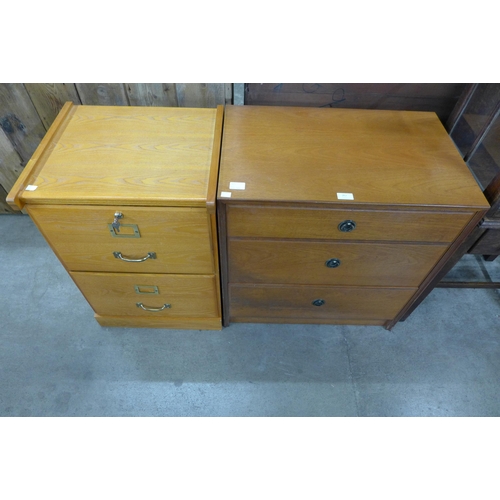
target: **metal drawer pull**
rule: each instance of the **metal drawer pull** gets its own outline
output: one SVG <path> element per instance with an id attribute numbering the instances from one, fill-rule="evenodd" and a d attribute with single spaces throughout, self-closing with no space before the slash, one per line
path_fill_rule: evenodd
<path id="1" fill-rule="evenodd" d="M 153 285 L 136 285 L 134 286 L 136 294 L 149 294 L 147 295 L 155 294 L 159 295 L 159 290 L 157 286 Z"/>
<path id="2" fill-rule="evenodd" d="M 331 268 L 336 268 L 340 266 L 341 262 L 339 259 L 334 258 L 327 260 L 325 263 L 326 267 Z"/>
<path id="3" fill-rule="evenodd" d="M 321 306 L 325 304 L 325 300 L 321 299 L 317 299 L 312 302 L 312 305 L 317 306 Z"/>
<path id="4" fill-rule="evenodd" d="M 342 232 L 349 232 L 353 231 L 356 227 L 356 223 L 352 220 L 344 220 L 346 221 L 342 221 L 338 226 L 338 229 Z"/>
<path id="5" fill-rule="evenodd" d="M 140 238 L 140 233 L 137 224 L 122 224 L 119 220 L 124 218 L 123 213 L 119 212 L 115 212 L 113 222 L 107 225 L 110 232 L 111 236 L 118 238 Z M 123 234 L 120 230 L 120 228 L 128 228 Z"/>
<path id="6" fill-rule="evenodd" d="M 128 262 L 141 262 L 145 261 L 149 259 L 156 259 L 156 253 L 154 252 L 148 252 L 148 253 L 145 257 L 137 259 L 131 259 L 123 256 L 121 252 L 113 252 L 114 257 L 121 260 Z"/>
<path id="7" fill-rule="evenodd" d="M 143 305 L 143 303 L 136 303 L 136 306 L 146 311 L 153 312 L 159 312 L 165 309 L 170 308 L 171 308 L 171 304 L 165 304 L 160 308 L 150 308 Z"/>

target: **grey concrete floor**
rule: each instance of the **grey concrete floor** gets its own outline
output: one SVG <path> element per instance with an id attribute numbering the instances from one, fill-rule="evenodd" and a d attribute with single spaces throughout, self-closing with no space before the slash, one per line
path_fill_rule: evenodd
<path id="1" fill-rule="evenodd" d="M 0 416 L 500 416 L 500 294 L 495 290 L 435 289 L 408 319 L 389 332 L 380 327 L 314 325 L 234 324 L 220 332 L 184 330 L 102 328 L 94 319 L 92 311 L 27 215 L 1 215 L 0 223 Z M 474 262 L 468 259 L 469 273 Z"/>

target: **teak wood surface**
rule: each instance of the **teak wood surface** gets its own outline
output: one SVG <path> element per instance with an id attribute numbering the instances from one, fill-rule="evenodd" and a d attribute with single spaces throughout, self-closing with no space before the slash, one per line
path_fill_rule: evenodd
<path id="1" fill-rule="evenodd" d="M 452 242 L 472 216 L 474 212 L 447 213 L 431 212 L 383 210 L 335 209 L 302 207 L 258 206 L 240 206 L 236 204 L 229 204 L 227 208 L 227 221 L 229 234 L 233 237 L 282 238 L 301 238 L 369 241 L 374 240 L 440 242 Z M 346 233 L 339 231 L 338 226 L 343 220 L 353 220 L 357 227 L 351 232 Z"/>
<path id="2" fill-rule="evenodd" d="M 229 287 L 231 321 L 237 321 L 241 317 L 265 317 L 278 320 L 285 323 L 298 322 L 302 319 L 306 319 L 319 323 L 326 323 L 337 320 L 387 320 L 394 317 L 414 293 L 415 289 L 355 287 L 327 287 L 316 285 L 301 286 L 265 285 L 257 285 L 245 286 L 236 284 Z M 317 299 L 324 299 L 324 305 L 316 306 L 311 303 Z"/>
<path id="3" fill-rule="evenodd" d="M 435 276 L 490 206 L 435 113 L 369 110 L 256 107 L 228 107 L 226 111 L 218 192 L 219 231 L 223 264 L 221 270 L 225 326 L 231 321 L 253 321 L 383 325 L 389 329 L 429 291 Z M 340 232 L 339 223 L 352 220 L 357 225 L 351 232 Z M 332 270 L 324 265 L 329 258 L 339 258 L 341 266 Z M 315 299 L 325 300 L 323 306 L 312 305 Z"/>
<path id="4" fill-rule="evenodd" d="M 430 245 L 328 242 L 250 240 L 230 239 L 228 245 L 231 262 L 228 279 L 233 283 L 267 283 L 343 285 L 392 286 L 418 286 L 446 250 L 446 245 Z M 331 259 L 337 259 L 340 263 L 339 267 L 331 268 L 327 267 L 326 262 Z"/>
<path id="5" fill-rule="evenodd" d="M 329 109 L 265 106 L 226 106 L 218 197 L 222 200 L 221 191 L 231 192 L 231 200 L 311 202 L 338 202 L 336 193 L 351 193 L 355 204 L 375 204 L 487 208 L 486 200 L 435 113 L 375 110 Z M 245 190 L 229 190 L 229 182 L 245 182 Z"/>

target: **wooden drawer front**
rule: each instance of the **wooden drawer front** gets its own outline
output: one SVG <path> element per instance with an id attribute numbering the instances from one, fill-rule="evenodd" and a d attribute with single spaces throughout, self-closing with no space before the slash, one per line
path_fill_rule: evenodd
<path id="1" fill-rule="evenodd" d="M 356 319 L 392 319 L 401 309 L 414 293 L 415 289 L 399 289 L 356 287 L 287 286 L 256 286 L 230 285 L 229 290 L 231 308 L 230 313 L 231 318 L 284 318 L 329 320 Z M 322 300 L 325 304 L 318 306 L 312 305 L 315 300 Z"/>
<path id="2" fill-rule="evenodd" d="M 343 285 L 400 286 L 418 286 L 448 247 L 444 245 L 400 244 L 368 243 L 320 242 L 294 242 L 262 240 L 246 240 L 234 239 L 229 241 L 229 282 L 234 283 L 268 283 Z"/>
<path id="3" fill-rule="evenodd" d="M 62 260 L 68 269 L 78 271 L 109 271 L 114 272 L 210 274 L 214 272 L 210 238 L 208 214 L 202 209 L 143 207 L 107 207 L 43 206 L 28 206 L 29 213 L 54 250 Z M 133 229 L 124 225 L 129 224 L 137 225 L 141 237 L 114 237 L 107 224 L 113 223 L 114 212 L 121 212 L 124 216 L 120 221 L 122 225 L 119 235 L 133 235 Z M 136 259 L 144 258 L 149 252 L 157 254 L 155 259 L 149 258 L 142 262 L 126 262 L 114 256 L 114 252 L 119 252 L 123 258 Z"/>
<path id="4" fill-rule="evenodd" d="M 214 276 L 166 275 L 143 274 L 128 274 L 71 272 L 70 274 L 97 314 L 111 316 L 189 317 L 218 317 L 215 282 Z M 160 309 L 166 304 L 171 305 L 160 311 L 146 311 L 136 305 L 140 302 L 146 308 Z"/>
<path id="5" fill-rule="evenodd" d="M 373 211 L 353 210 L 255 207 L 234 207 L 228 204 L 227 216 L 228 236 L 234 237 L 302 238 L 313 239 L 360 240 L 413 241 L 452 242 L 474 214 L 471 213 L 447 213 L 396 211 Z M 344 221 L 355 221 L 356 227 L 350 232 L 342 232 L 337 227 Z"/>

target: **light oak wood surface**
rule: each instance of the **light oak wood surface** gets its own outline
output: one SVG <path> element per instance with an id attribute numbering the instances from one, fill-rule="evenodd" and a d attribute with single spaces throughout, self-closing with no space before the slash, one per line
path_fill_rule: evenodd
<path id="1" fill-rule="evenodd" d="M 226 111 L 218 197 L 222 191 L 231 191 L 232 200 L 311 202 L 338 202 L 337 193 L 353 193 L 353 203 L 487 208 L 486 200 L 436 115 L 429 112 L 419 112 L 266 106 L 227 106 Z M 245 190 L 229 190 L 229 182 L 245 182 Z"/>
<path id="2" fill-rule="evenodd" d="M 195 318 L 218 317 L 218 308 L 216 300 L 215 280 L 213 275 L 207 276 L 144 274 L 139 275 L 126 273 L 93 273 L 71 272 L 71 276 L 97 314 L 108 316 L 121 316 Z M 168 303 L 171 307 L 158 312 L 146 311 L 136 306 L 141 303 L 147 308 L 159 308 Z M 135 289 L 136 284 L 143 291 L 150 291 L 154 285 L 158 288 L 159 294 L 146 293 L 138 294 Z"/>
<path id="3" fill-rule="evenodd" d="M 204 209 L 118 206 L 104 207 L 37 205 L 28 205 L 28 212 L 42 232 L 56 253 L 69 270 L 151 273 L 182 273 L 205 274 L 214 272 L 214 267 L 209 216 Z M 124 238 L 112 236 L 108 224 L 112 223 L 116 211 L 121 212 L 124 216 L 120 221 L 123 225 L 134 224 L 139 228 L 140 238 Z M 141 258 L 151 252 L 156 252 L 156 259 L 149 259 L 143 262 L 125 262 L 114 257 L 113 252 L 120 252 L 126 257 L 133 259 Z M 131 234 L 130 228 L 122 227 L 119 234 Z"/>
<path id="4" fill-rule="evenodd" d="M 231 239 L 228 244 L 230 258 L 229 269 L 229 279 L 231 283 L 268 283 L 340 285 L 391 286 L 418 286 L 446 250 L 446 245 L 427 245 L 329 242 L 249 240 Z M 330 268 L 325 264 L 331 259 L 336 259 L 341 262 L 338 267 Z"/>
<path id="5" fill-rule="evenodd" d="M 167 317 L 156 317 L 112 316 L 94 314 L 96 321 L 103 327 L 143 328 L 174 329 L 201 330 L 222 330 L 221 317 L 199 318 L 187 317 L 183 318 Z"/>
<path id="6" fill-rule="evenodd" d="M 37 186 L 36 191 L 23 191 L 20 195 L 25 203 L 111 204 L 119 202 L 135 205 L 192 206 L 205 206 L 212 156 L 216 114 L 216 109 L 101 106 L 76 106 L 73 115 L 63 131 L 55 147 L 31 183 Z"/>
<path id="7" fill-rule="evenodd" d="M 268 206 L 247 206 L 229 205 L 227 212 L 229 234 L 233 237 L 282 238 L 299 238 L 353 240 L 423 241 L 436 242 L 452 242 L 472 216 L 474 212 L 454 213 L 395 211 L 342 209 L 300 208 Z M 341 232 L 337 227 L 344 220 L 353 220 L 357 227 L 351 232 Z"/>

